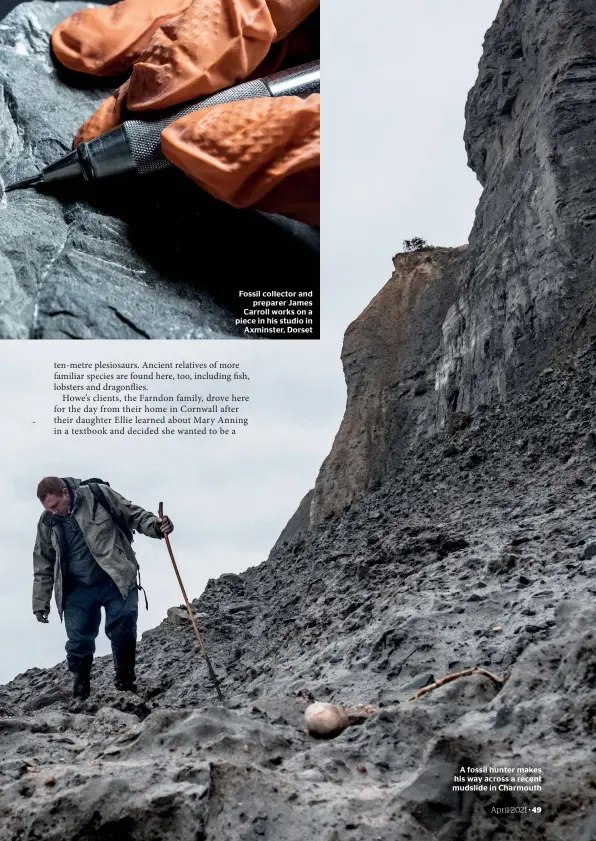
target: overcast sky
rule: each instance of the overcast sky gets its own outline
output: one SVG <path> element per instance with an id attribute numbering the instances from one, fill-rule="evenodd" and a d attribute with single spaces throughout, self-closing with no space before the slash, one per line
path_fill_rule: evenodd
<path id="1" fill-rule="evenodd" d="M 339 356 L 344 330 L 390 278 L 393 257 L 406 237 L 421 236 L 437 246 L 466 243 L 481 189 L 467 165 L 463 141 L 465 99 L 476 75 L 484 34 L 497 12 L 499 0 L 458 0 L 457 4 L 428 0 L 347 4 L 338 0 L 326 0 L 322 7 L 323 121 L 322 130 L 322 237 L 323 339 L 320 343 L 293 342 L 0 342 L 1 431 L 3 455 L 0 488 L 4 537 L 0 578 L 0 633 L 4 642 L 0 670 L 0 683 L 33 666 L 50 666 L 63 659 L 65 637 L 53 604 L 49 625 L 39 625 L 31 614 L 32 548 L 41 507 L 34 494 L 38 480 L 47 474 L 105 478 L 118 492 L 154 512 L 160 499 L 176 525 L 172 543 L 190 599 L 199 595 L 209 578 L 230 571 L 237 572 L 262 562 L 305 493 L 313 486 L 319 466 L 330 448 L 345 407 L 345 390 Z M 235 438 L 148 438 L 132 442 L 52 435 L 52 362 L 102 359 L 137 361 L 192 358 L 197 361 L 216 358 L 242 361 L 251 377 L 251 425 Z M 160 623 L 168 607 L 183 601 L 164 544 L 138 535 L 135 542 L 151 610 L 139 609 L 139 633 Z M 110 651 L 102 629 L 98 641 L 98 655 Z"/>

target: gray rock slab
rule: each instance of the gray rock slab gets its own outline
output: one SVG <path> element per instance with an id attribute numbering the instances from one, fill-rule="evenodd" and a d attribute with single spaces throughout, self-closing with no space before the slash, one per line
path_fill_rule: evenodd
<path id="1" fill-rule="evenodd" d="M 190 619 L 188 613 L 185 608 L 176 607 L 172 607 L 167 610 L 167 618 L 172 624 L 177 625 L 185 625 L 190 624 Z"/>
<path id="2" fill-rule="evenodd" d="M 75 131 L 121 81 L 82 77 L 64 70 L 50 55 L 49 38 L 56 25 L 73 12 L 96 4 L 45 1 L 19 4 L 0 23 L 0 339 L 214 339 L 243 337 L 234 321 L 238 315 L 237 288 L 248 289 L 257 278 L 261 284 L 285 282 L 295 289 L 318 285 L 318 243 L 316 230 L 285 220 L 249 211 L 236 211 L 204 194 L 183 174 L 173 169 L 154 177 L 121 179 L 98 186 L 82 185 L 5 193 L 5 185 L 29 176 L 70 151 Z"/>

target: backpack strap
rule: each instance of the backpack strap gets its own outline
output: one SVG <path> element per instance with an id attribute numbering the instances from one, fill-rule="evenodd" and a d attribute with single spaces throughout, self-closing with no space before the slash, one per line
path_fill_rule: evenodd
<path id="1" fill-rule="evenodd" d="M 145 590 L 142 586 L 141 583 L 141 579 L 140 568 L 137 564 L 137 570 L 138 580 L 137 589 L 143 592 L 146 606 L 146 610 L 148 611 L 148 602 L 147 595 Z"/>
<path id="2" fill-rule="evenodd" d="M 133 534 L 124 521 L 121 515 L 115 513 L 112 508 L 101 488 L 97 483 L 89 483 L 88 486 L 94 497 L 94 501 L 92 513 L 92 518 L 95 519 L 98 504 L 102 506 L 110 515 L 129 543 L 133 543 Z"/>
<path id="3" fill-rule="evenodd" d="M 97 509 L 97 506 L 100 505 L 108 512 L 114 521 L 130 542 L 132 542 L 132 534 L 122 521 L 122 518 L 117 516 L 110 505 L 99 485 L 90 481 L 87 485 L 93 494 L 94 498 L 92 517 L 94 520 Z M 140 567 L 137 562 L 137 574 L 138 580 L 137 589 L 143 591 L 146 607 L 148 611 L 148 601 L 146 592 L 141 583 Z"/>
<path id="4" fill-rule="evenodd" d="M 93 519 L 95 519 L 98 503 L 113 517 L 113 512 L 103 492 L 97 483 L 91 482 L 87 485 L 94 496 L 93 513 Z"/>

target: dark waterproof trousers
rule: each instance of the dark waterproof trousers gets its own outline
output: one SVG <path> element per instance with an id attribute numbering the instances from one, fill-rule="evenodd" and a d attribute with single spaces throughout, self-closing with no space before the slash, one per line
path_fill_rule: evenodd
<path id="1" fill-rule="evenodd" d="M 64 601 L 64 619 L 68 640 L 66 644 L 67 665 L 71 672 L 82 673 L 90 671 L 101 620 L 101 606 L 105 611 L 105 634 L 111 642 L 117 678 L 134 680 L 138 608 L 138 591 L 135 586 L 124 599 L 113 581 L 109 583 L 89 586 L 78 586 L 66 593 Z"/>

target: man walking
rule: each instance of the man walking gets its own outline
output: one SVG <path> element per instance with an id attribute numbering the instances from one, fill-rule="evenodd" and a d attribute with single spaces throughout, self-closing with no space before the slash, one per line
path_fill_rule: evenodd
<path id="1" fill-rule="evenodd" d="M 150 537 L 160 538 L 173 531 L 173 524 L 166 515 L 161 519 L 127 500 L 99 479 L 82 481 L 70 478 L 46 477 L 38 484 L 37 495 L 45 510 L 39 519 L 33 557 L 34 576 L 33 593 L 33 612 L 39 622 L 47 623 L 53 589 L 60 620 L 64 619 L 67 636 L 66 651 L 68 669 L 74 674 L 73 697 L 84 701 L 90 695 L 90 674 L 101 617 L 101 607 L 105 608 L 105 632 L 111 643 L 115 669 L 115 685 L 118 690 L 136 692 L 135 664 L 138 608 L 138 564 L 131 543 L 133 530 Z"/>

